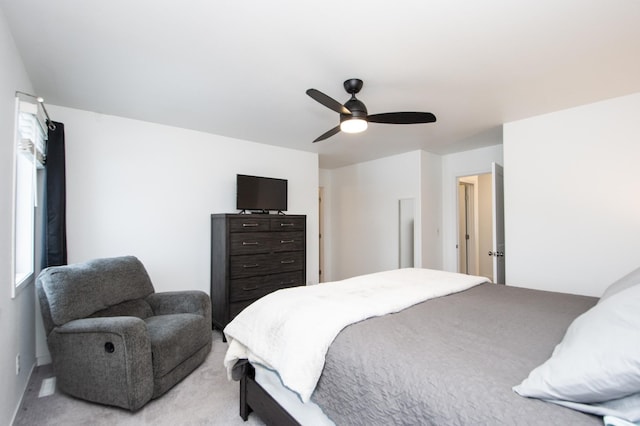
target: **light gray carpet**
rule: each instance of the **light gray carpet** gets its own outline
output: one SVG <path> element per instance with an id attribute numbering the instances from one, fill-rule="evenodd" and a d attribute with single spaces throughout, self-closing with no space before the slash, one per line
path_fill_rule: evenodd
<path id="1" fill-rule="evenodd" d="M 40 398 L 38 396 L 43 379 L 53 376 L 50 366 L 39 366 L 33 373 L 14 423 L 15 426 L 30 425 L 184 425 L 244 425 L 248 426 L 265 425 L 255 414 L 251 414 L 247 422 L 243 422 L 239 415 L 239 405 L 238 400 L 239 382 L 229 381 L 222 363 L 228 345 L 222 342 L 222 337 L 220 331 L 214 331 L 212 351 L 204 363 L 190 375 L 160 398 L 153 400 L 137 412 L 133 413 L 122 409 L 82 401 L 56 391 L 53 395 Z"/>

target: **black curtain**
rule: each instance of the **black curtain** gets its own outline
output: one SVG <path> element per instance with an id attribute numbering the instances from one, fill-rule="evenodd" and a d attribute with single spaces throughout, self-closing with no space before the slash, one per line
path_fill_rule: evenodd
<path id="1" fill-rule="evenodd" d="M 51 124 L 48 130 L 47 153 L 45 168 L 44 218 L 43 236 L 44 240 L 43 247 L 42 268 L 67 264 L 66 215 L 66 192 L 65 147 L 64 124 L 57 122 L 50 122 L 56 127 L 52 131 Z"/>

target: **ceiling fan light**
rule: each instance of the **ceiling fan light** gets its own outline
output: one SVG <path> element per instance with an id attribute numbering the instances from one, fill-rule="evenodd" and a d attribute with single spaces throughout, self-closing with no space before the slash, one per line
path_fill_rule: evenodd
<path id="1" fill-rule="evenodd" d="M 357 133 L 365 131 L 367 129 L 368 125 L 367 121 L 363 119 L 357 118 L 350 118 L 352 119 L 345 120 L 341 122 L 340 127 L 341 131 L 348 133 Z"/>

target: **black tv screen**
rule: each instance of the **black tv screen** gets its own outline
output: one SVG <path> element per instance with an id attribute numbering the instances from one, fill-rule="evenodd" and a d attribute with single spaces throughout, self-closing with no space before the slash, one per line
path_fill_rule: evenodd
<path id="1" fill-rule="evenodd" d="M 244 175 L 237 174 L 237 210 L 252 210 L 267 211 L 271 210 L 282 211 L 287 211 L 287 179 L 281 179 Z"/>

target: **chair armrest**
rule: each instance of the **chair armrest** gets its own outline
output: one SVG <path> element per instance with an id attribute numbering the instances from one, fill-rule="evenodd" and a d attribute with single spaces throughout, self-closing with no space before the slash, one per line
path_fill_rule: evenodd
<path id="1" fill-rule="evenodd" d="M 145 322 L 137 317 L 122 316 L 114 317 L 89 318 L 74 320 L 53 329 L 47 340 L 52 357 L 54 369 L 60 389 L 73 396 L 133 410 L 136 410 L 152 398 L 154 384 L 151 345 Z"/>
<path id="2" fill-rule="evenodd" d="M 145 322 L 139 318 L 131 316 L 117 316 L 115 317 L 105 317 L 87 318 L 70 321 L 62 326 L 55 327 L 55 331 L 60 334 L 81 333 L 114 333 L 122 336 L 139 338 L 143 338 L 147 334 Z"/>
<path id="3" fill-rule="evenodd" d="M 154 293 L 145 299 L 149 304 L 155 315 L 162 315 L 182 313 L 189 313 L 203 315 L 210 323 L 211 319 L 211 301 L 209 295 L 201 291 L 191 290 L 193 291 L 181 291 Z"/>

